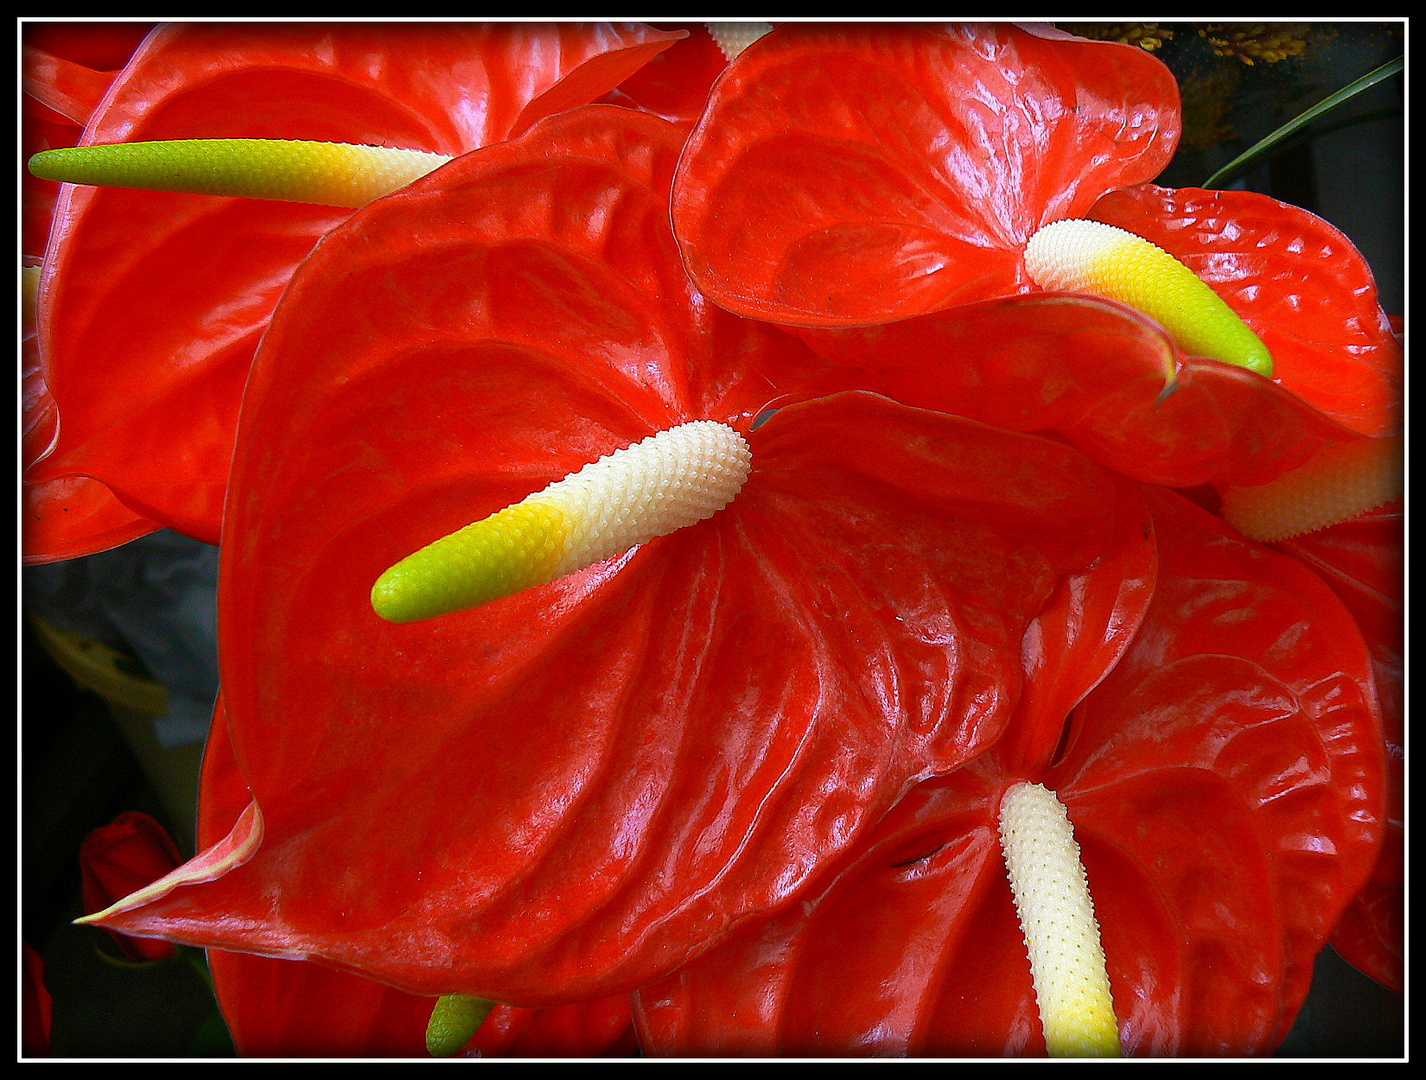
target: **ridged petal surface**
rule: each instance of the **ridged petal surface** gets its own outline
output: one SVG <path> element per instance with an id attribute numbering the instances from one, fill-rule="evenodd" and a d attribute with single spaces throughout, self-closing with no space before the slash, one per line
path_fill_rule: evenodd
<path id="1" fill-rule="evenodd" d="M 877 24 L 781 25 L 742 52 L 716 84 L 681 165 L 674 203 L 674 224 L 694 279 L 711 298 L 739 313 L 797 325 L 873 324 L 1031 288 L 1018 252 L 1041 224 L 1082 214 L 1105 190 L 1154 179 L 1172 155 L 1179 133 L 1178 89 L 1166 66 L 1137 48 L 1008 24 Z"/>
<path id="2" fill-rule="evenodd" d="M 751 915 L 792 902 L 919 778 L 956 767 L 1000 736 L 1042 648 L 1026 635 L 1043 615 L 1098 655 L 1107 605 L 1143 603 L 1149 530 L 1137 487 L 1097 467 L 1065 443 L 901 405 L 865 391 L 810 398 L 823 370 L 795 337 L 725 313 L 691 292 L 667 228 L 666 188 L 680 144 L 677 129 L 649 115 L 592 106 L 539 125 L 528 137 L 470 156 L 354 216 L 298 274 L 265 339 L 245 403 L 223 554 L 223 680 L 236 757 L 264 814 L 265 843 L 252 859 L 214 883 L 183 888 L 117 920 L 181 940 L 323 961 L 419 993 L 467 992 L 521 1005 L 549 1005 L 631 989 L 708 948 Z M 718 419 L 748 432 L 754 468 L 738 498 L 711 518 L 551 584 L 424 624 L 387 625 L 369 610 L 370 582 L 405 551 L 538 489 L 609 450 L 688 419 Z M 1072 583 L 1108 564 L 1092 604 L 1074 607 Z M 751 423 L 775 397 L 782 406 L 765 424 Z"/>
<path id="3" fill-rule="evenodd" d="M 289 276 L 320 236 L 348 216 L 329 207 L 115 189 L 65 187 L 59 197 L 38 314 L 47 383 L 64 417 L 60 442 L 45 464 L 44 476 L 87 475 L 106 483 L 136 512 L 203 540 L 217 542 L 239 400 L 259 337 Z M 199 23 L 163 25 L 148 37 L 110 86 L 85 130 L 81 144 L 181 138 L 291 138 L 401 146 L 455 155 L 514 134 L 549 112 L 594 99 L 677 37 L 636 24 Z"/>
<path id="4" fill-rule="evenodd" d="M 1259 1055 L 1276 1050 L 1305 997 L 1315 956 L 1372 869 L 1383 830 L 1384 763 L 1368 658 L 1348 612 L 1299 561 L 1234 537 L 1220 522 L 1170 492 L 1152 496 L 1160 560 L 1154 598 L 1131 646 L 1066 718 L 1032 704 L 1016 715 L 1012 735 L 966 767 L 918 786 L 885 818 L 855 858 L 818 899 L 743 932 L 664 982 L 639 990 L 635 1014 L 646 1055 L 1036 1056 L 1045 1053 L 1025 951 L 1000 856 L 995 820 L 1003 791 L 1023 779 L 1055 789 L 1075 827 L 1102 934 L 1124 1049 L 1134 1056 Z"/>

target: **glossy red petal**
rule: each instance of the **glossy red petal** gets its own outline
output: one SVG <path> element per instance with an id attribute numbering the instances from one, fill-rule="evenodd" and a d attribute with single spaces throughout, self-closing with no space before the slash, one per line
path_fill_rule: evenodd
<path id="1" fill-rule="evenodd" d="M 1386 839 L 1372 880 L 1346 912 L 1331 941 L 1339 953 L 1357 968 L 1389 988 L 1402 991 L 1405 982 L 1404 905 L 1405 732 L 1404 671 L 1405 604 L 1404 515 L 1399 501 L 1346 522 L 1276 545 L 1313 568 L 1331 586 L 1356 617 L 1372 655 L 1377 690 L 1382 709 L 1388 762 L 1388 809 Z"/>
<path id="2" fill-rule="evenodd" d="M 127 507 L 103 484 L 86 476 L 49 475 L 43 459 L 50 452 L 58 431 L 59 416 L 39 366 L 33 319 L 33 295 L 27 288 L 22 300 L 22 411 L 21 456 L 22 467 L 21 546 L 22 561 L 27 565 L 54 562 L 107 550 L 158 529 L 158 525 Z"/>
<path id="3" fill-rule="evenodd" d="M 225 1022 L 240 1057 L 428 1057 L 425 1036 L 435 998 L 407 994 L 368 979 L 310 963 L 214 950 L 207 952 L 215 992 Z M 629 999 L 620 996 L 548 1010 L 526 1010 L 497 1005 L 462 1055 L 466 1056 L 595 1056 L 631 1053 L 633 1034 Z M 221 841 L 248 803 L 249 790 L 233 755 L 222 698 L 204 754 L 200 809 L 200 846 Z"/>
<path id="4" fill-rule="evenodd" d="M 110 72 L 121 69 L 156 24 L 130 21 L 113 22 L 95 21 L 86 22 L 57 21 L 53 22 L 26 22 L 20 27 L 24 46 L 37 48 L 55 57 L 60 57 L 95 71 Z"/>
<path id="5" fill-rule="evenodd" d="M 712 84 L 727 66 L 727 59 L 704 25 L 698 23 L 680 24 L 656 23 L 659 29 L 685 31 L 688 36 L 656 56 L 602 99 L 608 103 L 638 108 L 691 127 L 704 109 Z"/>
<path id="6" fill-rule="evenodd" d="M 1401 431 L 1403 394 L 1403 348 L 1379 302 L 1376 286 L 1366 261 L 1341 231 L 1309 212 L 1254 192 L 1164 188 L 1149 184 L 1109 193 L 1095 205 L 1089 216 L 1134 232 L 1168 250 L 1211 285 L 1259 335 L 1274 357 L 1274 380 L 1342 424 L 1367 435 L 1380 436 Z"/>
<path id="7" fill-rule="evenodd" d="M 957 413 L 1016 430 L 1054 432 L 1067 438 L 1093 459 L 1136 480 L 1173 487 L 1192 487 L 1212 480 L 1262 484 L 1304 461 L 1327 442 L 1358 437 L 1282 387 L 1241 367 L 1182 355 L 1158 325 L 1117 304 L 1077 295 L 1039 293 L 970 305 L 875 327 L 799 331 L 817 353 L 830 361 L 861 369 L 865 383 L 909 404 Z"/>
<path id="8" fill-rule="evenodd" d="M 82 129 L 104 97 L 113 81 L 113 71 L 118 69 L 99 69 L 32 44 L 27 35 L 22 52 L 24 103 L 25 119 L 67 123 Z"/>
<path id="9" fill-rule="evenodd" d="M 1056 789 L 1075 825 L 1100 922 L 1126 1051 L 1143 1057 L 1271 1053 L 1282 1039 L 1304 996 L 1312 962 L 1340 909 L 1366 875 L 1380 836 L 1382 766 L 1366 656 L 1343 608 L 1297 561 L 1234 539 L 1221 523 L 1165 492 L 1154 496 L 1161 559 L 1156 596 L 1133 647 L 1075 711 L 1064 748 L 1049 740 L 1007 767 L 1004 744 L 958 771 L 921 784 L 888 815 L 854 863 L 821 898 L 736 936 L 691 966 L 636 995 L 636 1015 L 647 1054 L 1041 1055 L 1045 1053 L 1026 960 L 995 832 L 996 809 L 1007 784 L 1026 777 Z"/>
<path id="10" fill-rule="evenodd" d="M 628 995 L 617 995 L 592 1001 L 541 1009 L 521 1009 L 497 1005 L 460 1056 L 489 1058 L 582 1057 L 626 1057 L 635 1055 L 637 1047 L 631 1004 Z"/>
<path id="11" fill-rule="evenodd" d="M 1046 783 L 1059 789 L 1088 834 L 1099 834 L 1147 867 L 1149 849 L 1162 851 L 1165 817 L 1181 823 L 1183 839 L 1204 832 L 1195 798 L 1168 799 L 1172 787 L 1147 781 L 1156 769 L 1166 778 L 1193 770 L 1214 775 L 1213 792 L 1248 813 L 1244 829 L 1218 828 L 1197 843 L 1197 872 L 1183 874 L 1175 905 L 1225 904 L 1235 894 L 1206 884 L 1228 864 L 1262 851 L 1267 869 L 1253 888 L 1269 900 L 1280 925 L 1274 961 L 1261 926 L 1221 923 L 1221 939 L 1188 961 L 1187 1019 L 1174 1033 L 1147 1022 L 1142 1032 L 1125 1032 L 1152 1054 L 1269 1052 L 1285 1037 L 1310 985 L 1313 961 L 1343 909 L 1369 876 L 1382 842 L 1385 814 L 1385 756 L 1368 655 L 1350 615 L 1300 562 L 1252 545 L 1232 543 L 1218 520 L 1164 494 L 1156 503 L 1159 531 L 1179 538 L 1163 561 L 1156 605 L 1163 632 L 1141 635 L 1126 660 L 1075 715 L 1068 755 L 1046 775 Z M 1126 807 L 1140 805 L 1129 792 L 1138 786 L 1153 811 L 1126 833 Z M 1113 732 L 1117 761 L 1099 751 Z M 1241 977 L 1224 977 L 1236 965 Z"/>
<path id="12" fill-rule="evenodd" d="M 745 51 L 718 81 L 688 147 L 675 190 L 674 223 L 691 273 L 703 292 L 735 312 L 795 325 L 855 325 L 877 323 L 1031 288 L 1018 253 L 1029 236 L 1045 222 L 1081 214 L 1108 189 L 1153 179 L 1171 158 L 1179 132 L 1178 89 L 1168 69 L 1141 49 L 994 24 L 793 24 L 778 27 Z"/>
<path id="13" fill-rule="evenodd" d="M 289 1058 L 330 1057 L 426 1057 L 425 1031 L 435 999 L 406 994 L 369 980 L 303 961 L 274 959 L 212 949 L 207 955 L 219 1006 L 239 1056 Z"/>
<path id="14" fill-rule="evenodd" d="M 69 477 L 36 483 L 26 481 L 21 512 L 22 561 L 27 565 L 40 565 L 84 556 L 111 549 L 155 531 L 162 526 L 128 509 L 105 485 L 84 477 Z"/>
<path id="15" fill-rule="evenodd" d="M 357 975 L 336 971 L 314 963 L 210 950 L 209 963 L 221 1009 L 239 1056 L 290 1058 L 431 1058 L 426 1047 L 426 1028 L 436 1001 L 435 997 L 408 994 Z M 494 1058 L 630 1056 L 636 1047 L 629 997 L 620 995 L 548 1009 L 522 1009 L 498 1004 L 458 1056 Z"/>
<path id="16" fill-rule="evenodd" d="M 1138 491 L 1062 444 L 853 393 L 789 405 L 751 432 L 755 471 L 734 504 L 713 518 L 551 584 L 426 624 L 387 625 L 369 611 L 370 582 L 397 557 L 626 443 L 688 418 L 720 418 L 745 428 L 768 401 L 773 360 L 808 360 L 804 346 L 775 328 L 734 318 L 690 292 L 667 229 L 665 178 L 680 145 L 677 129 L 645 113 L 593 107 L 547 121 L 524 139 L 469 156 L 352 217 L 297 274 L 264 342 L 246 398 L 224 549 L 223 678 L 237 758 L 264 813 L 264 848 L 221 881 L 173 892 L 125 919 L 165 936 L 291 957 L 312 956 L 416 992 L 466 992 L 528 1006 L 607 996 L 672 969 L 754 913 L 788 902 L 919 777 L 955 767 L 997 738 L 1018 698 L 1028 622 L 1064 601 L 1061 588 L 1127 535 L 1146 545 Z"/>
<path id="17" fill-rule="evenodd" d="M 142 513 L 200 539 L 216 542 L 239 400 L 256 343 L 291 272 L 320 236 L 349 215 L 334 208 L 115 189 L 66 188 L 57 210 L 56 238 L 47 255 L 40 307 L 47 380 L 66 418 L 54 466 L 100 479 Z M 550 112 L 602 94 L 677 36 L 634 25 L 200 23 L 164 26 L 150 35 L 115 82 L 85 133 L 84 143 L 203 137 L 296 138 L 405 146 L 455 155 L 506 137 Z"/>

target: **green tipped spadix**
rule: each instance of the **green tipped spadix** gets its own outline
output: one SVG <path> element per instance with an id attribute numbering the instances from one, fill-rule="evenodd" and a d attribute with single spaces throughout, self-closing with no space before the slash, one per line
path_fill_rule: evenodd
<path id="1" fill-rule="evenodd" d="M 1000 808 L 999 826 L 1003 855 L 1030 962 L 1032 979 L 1048 1053 L 1055 1057 L 1121 1056 L 1117 1019 L 1114 1012 L 1106 961 L 1085 873 L 1066 809 L 1053 792 L 1038 784 L 1019 783 L 1005 794 Z"/>
<path id="2" fill-rule="evenodd" d="M 613 452 L 516 503 L 437 540 L 399 561 L 380 576 L 370 593 L 374 612 L 390 622 L 408 622 L 467 609 L 554 580 L 711 516 L 730 502 L 741 488 L 751 468 L 751 452 L 739 432 L 717 421 L 692 421 L 658 433 L 638 443 Z"/>
<path id="3" fill-rule="evenodd" d="M 1039 289 L 1083 293 L 1122 303 L 1140 311 L 1161 324 L 1182 350 L 1190 354 L 1242 366 L 1271 378 L 1273 371 L 1272 356 L 1257 335 L 1215 291 L 1172 255 L 1148 241 L 1116 227 L 1089 220 L 1069 219 L 1048 224 L 1031 237 L 1024 254 L 1027 271 Z"/>
<path id="4" fill-rule="evenodd" d="M 429 1021 L 426 1034 L 426 1048 L 433 1057 L 448 1057 L 455 1055 L 469 1043 L 494 1007 L 496 1003 L 486 999 L 467 995 L 453 994 L 438 998 Z"/>
<path id="5" fill-rule="evenodd" d="M 1305 463 L 1263 486 L 1227 488 L 1222 495 L 1223 518 L 1246 536 L 1263 543 L 1274 543 L 1342 523 L 1404 496 L 1404 442 L 1402 436 L 1360 439 L 1324 447 Z"/>
<path id="6" fill-rule="evenodd" d="M 36 153 L 29 161 L 30 171 L 40 178 L 76 184 L 277 200 L 356 208 L 395 191 L 452 159 L 448 156 L 419 150 L 315 141 L 232 138 L 158 141 L 57 148 Z"/>

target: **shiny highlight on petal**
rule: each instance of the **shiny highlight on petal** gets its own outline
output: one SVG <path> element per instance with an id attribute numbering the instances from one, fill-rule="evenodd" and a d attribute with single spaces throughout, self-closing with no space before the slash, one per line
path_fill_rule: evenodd
<path id="1" fill-rule="evenodd" d="M 1264 485 L 1225 489 L 1222 498 L 1222 516 L 1245 536 L 1262 543 L 1273 543 L 1339 524 L 1402 497 L 1404 490 L 1404 443 L 1401 436 L 1370 438 L 1328 445 L 1301 466 Z"/>
<path id="2" fill-rule="evenodd" d="M 1161 323 L 1180 347 L 1190 354 L 1242 366 L 1268 377 L 1273 373 L 1272 356 L 1256 334 L 1215 291 L 1173 256 L 1156 245 L 1122 229 L 1095 221 L 1071 219 L 1045 225 L 1030 240 L 1025 251 L 1026 268 L 1037 286 L 1045 291 L 1085 293 L 1129 305 Z"/>
<path id="3" fill-rule="evenodd" d="M 715 421 L 695 421 L 668 429 L 598 460 L 517 503 L 431 543 L 388 569 L 373 586 L 371 599 L 374 612 L 388 621 L 407 622 L 474 607 L 588 567 L 650 540 L 705 519 L 729 503 L 744 484 L 751 467 L 751 451 L 743 437 L 731 427 Z"/>
<path id="4" fill-rule="evenodd" d="M 450 1057 L 460 1052 L 476 1034 L 496 1003 L 487 999 L 467 995 L 453 994 L 438 998 L 427 1026 L 426 1045 L 428 1053 L 436 1057 Z"/>
<path id="5" fill-rule="evenodd" d="M 1002 799 L 999 822 L 1002 850 L 1030 962 L 1034 987 L 1048 1053 L 1056 1057 L 1119 1056 L 1121 1052 L 1105 957 L 1080 852 L 1065 808 L 1053 792 L 1038 784 L 1020 783 L 1011 788 Z"/>
<path id="6" fill-rule="evenodd" d="M 356 208 L 396 191 L 452 159 L 448 156 L 419 150 L 331 142 L 237 138 L 158 141 L 57 148 L 34 154 L 29 161 L 30 172 L 41 178 L 68 183 L 277 200 Z"/>

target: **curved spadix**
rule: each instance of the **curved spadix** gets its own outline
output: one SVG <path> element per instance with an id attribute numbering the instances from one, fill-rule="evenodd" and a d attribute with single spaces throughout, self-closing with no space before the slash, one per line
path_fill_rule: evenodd
<path id="1" fill-rule="evenodd" d="M 431 543 L 387 569 L 372 588 L 371 601 L 375 613 L 390 622 L 408 622 L 470 608 L 554 580 L 709 517 L 728 504 L 740 490 L 751 469 L 751 450 L 739 432 L 722 423 L 704 420 L 680 424 L 606 456 L 516 503 Z"/>
<path id="2" fill-rule="evenodd" d="M 1038 287 L 1047 291 L 1078 292 L 1126 304 L 1159 322 L 1184 352 L 1242 366 L 1269 377 L 1274 373 L 1271 354 L 1256 334 L 1214 290 L 1166 250 L 1121 228 L 1090 220 L 1066 219 L 1044 226 L 1031 237 L 1024 254 L 1027 271 Z"/>

